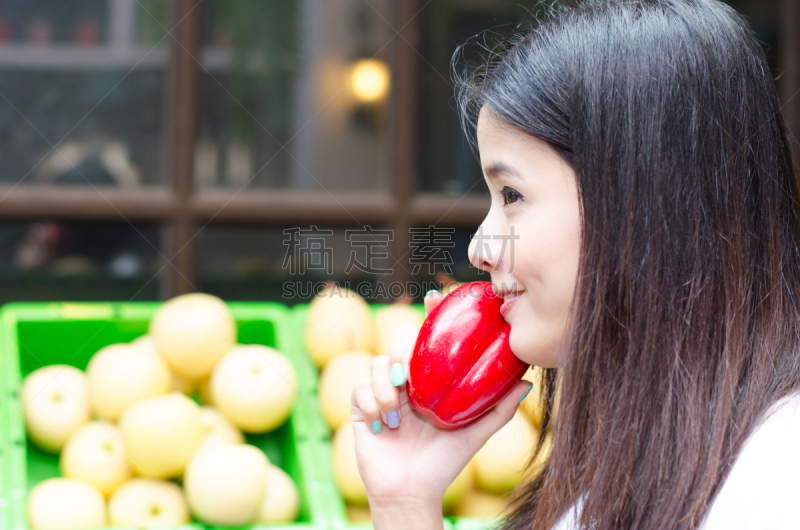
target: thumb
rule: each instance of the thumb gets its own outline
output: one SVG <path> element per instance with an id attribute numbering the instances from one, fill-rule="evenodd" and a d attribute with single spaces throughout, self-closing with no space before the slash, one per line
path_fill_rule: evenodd
<path id="1" fill-rule="evenodd" d="M 440 291 L 431 290 L 425 295 L 424 300 L 424 306 L 426 314 L 428 314 L 443 300 L 444 296 Z"/>
<path id="2" fill-rule="evenodd" d="M 529 392 L 532 387 L 531 383 L 523 380 L 518 383 L 498 404 L 472 424 L 466 427 L 469 432 L 468 436 L 471 445 L 474 444 L 475 452 L 486 443 L 490 437 L 512 419 L 521 401 Z"/>

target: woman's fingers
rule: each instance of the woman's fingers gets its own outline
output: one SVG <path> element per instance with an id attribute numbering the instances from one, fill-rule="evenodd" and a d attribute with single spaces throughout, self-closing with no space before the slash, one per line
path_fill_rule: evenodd
<path id="1" fill-rule="evenodd" d="M 408 401 L 403 387 L 406 381 L 406 367 L 413 350 L 418 330 L 412 325 L 402 325 L 397 328 L 390 349 L 390 355 L 381 355 L 374 358 L 371 364 L 371 377 L 359 380 L 355 386 L 351 397 L 352 405 L 351 420 L 356 421 L 363 421 L 371 427 L 373 433 L 378 434 L 383 422 L 391 428 L 399 427 L 402 405 Z"/>
<path id="2" fill-rule="evenodd" d="M 381 431 L 382 419 L 378 404 L 372 389 L 372 383 L 371 378 L 363 378 L 358 380 L 354 387 L 352 394 L 351 401 L 352 408 L 351 421 L 363 420 L 369 426 L 374 434 L 377 434 Z"/>
<path id="3" fill-rule="evenodd" d="M 439 291 L 431 290 L 425 295 L 424 300 L 424 305 L 426 314 L 430 313 L 436 305 L 438 305 L 445 296 Z"/>
<path id="4" fill-rule="evenodd" d="M 390 366 L 389 356 L 381 355 L 374 358 L 371 365 L 372 385 L 372 389 L 383 419 L 390 428 L 395 428 L 399 426 L 400 422 L 400 407 L 399 390 L 393 384 Z"/>
<path id="5" fill-rule="evenodd" d="M 392 341 L 389 355 L 382 355 L 374 358 L 371 365 L 371 378 L 359 380 L 352 393 L 352 417 L 354 421 L 362 420 L 370 425 L 373 433 L 380 432 L 381 421 L 391 428 L 397 428 L 400 423 L 401 406 L 407 399 L 403 386 L 407 380 L 407 366 L 414 349 L 419 329 L 412 325 L 406 324 L 397 327 Z M 436 291 L 430 291 L 425 298 L 425 308 L 427 314 L 442 300 L 443 295 Z"/>

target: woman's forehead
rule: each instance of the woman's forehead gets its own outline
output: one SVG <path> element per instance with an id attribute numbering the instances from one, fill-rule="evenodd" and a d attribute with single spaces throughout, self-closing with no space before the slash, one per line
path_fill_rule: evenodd
<path id="1" fill-rule="evenodd" d="M 487 148 L 500 147 L 507 149 L 513 145 L 524 145 L 528 148 L 539 150 L 546 154 L 550 154 L 549 144 L 539 138 L 516 127 L 504 119 L 485 104 L 481 109 L 478 119 L 476 130 L 479 150 L 484 152 Z M 508 144 L 508 140 L 513 140 L 513 144 Z"/>

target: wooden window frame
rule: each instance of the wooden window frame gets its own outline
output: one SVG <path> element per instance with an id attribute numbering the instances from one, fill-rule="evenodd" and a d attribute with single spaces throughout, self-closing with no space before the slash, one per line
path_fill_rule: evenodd
<path id="1" fill-rule="evenodd" d="M 477 227 L 484 217 L 488 204 L 486 197 L 470 195 L 459 197 L 416 191 L 416 82 L 419 60 L 414 48 L 419 41 L 418 0 L 393 1 L 393 26 L 402 29 L 392 45 L 391 60 L 394 82 L 389 104 L 389 139 L 392 174 L 388 191 L 373 192 L 276 189 L 247 190 L 244 194 L 232 189 L 197 190 L 194 186 L 194 157 L 199 119 L 200 68 L 194 58 L 199 56 L 203 5 L 195 6 L 197 0 L 174 0 L 171 24 L 182 21 L 174 28 L 167 66 L 165 90 L 165 174 L 170 185 L 155 189 L 122 190 L 114 188 L 69 188 L 46 186 L 0 186 L 0 196 L 5 197 L 0 217 L 4 221 L 34 220 L 42 218 L 99 222 L 119 221 L 121 217 L 131 222 L 155 222 L 165 228 L 160 251 L 172 261 L 172 266 L 164 269 L 161 296 L 167 298 L 194 290 L 196 263 L 193 243 L 198 227 L 218 223 L 242 223 L 279 226 L 295 223 L 316 222 L 346 225 L 380 224 L 395 229 L 392 256 L 398 260 L 409 251 L 409 227 L 435 224 L 457 227 Z M 784 100 L 800 89 L 800 39 L 794 30 L 800 25 L 800 6 L 793 0 L 782 0 L 782 42 L 786 73 L 780 87 Z M 800 95 L 787 104 L 785 110 L 791 131 L 797 136 L 800 132 L 800 99 Z M 404 281 L 409 279 L 404 268 L 398 267 L 393 280 Z"/>

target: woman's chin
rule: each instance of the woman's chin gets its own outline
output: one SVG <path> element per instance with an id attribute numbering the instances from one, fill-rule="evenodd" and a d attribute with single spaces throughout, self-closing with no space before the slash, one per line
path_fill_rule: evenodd
<path id="1" fill-rule="evenodd" d="M 509 335 L 509 345 L 512 352 L 520 361 L 529 364 L 535 364 L 530 360 L 536 357 L 533 352 L 529 351 L 529 343 L 523 339 L 517 337 L 518 333 L 516 333 L 513 325 Z"/>
<path id="2" fill-rule="evenodd" d="M 545 368 L 556 368 L 558 365 L 558 355 L 551 353 L 549 349 L 536 348 L 536 337 L 526 336 L 512 325 L 509 337 L 509 345 L 512 352 L 518 359 L 528 364 Z"/>

